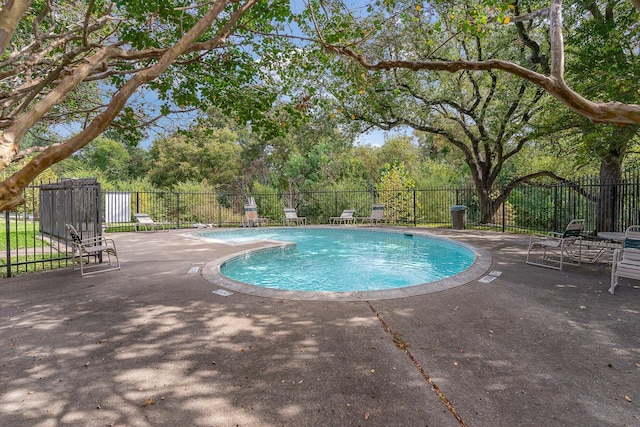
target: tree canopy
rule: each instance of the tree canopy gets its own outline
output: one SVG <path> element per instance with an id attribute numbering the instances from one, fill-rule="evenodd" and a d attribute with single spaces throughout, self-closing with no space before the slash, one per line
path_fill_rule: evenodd
<path id="1" fill-rule="evenodd" d="M 521 182 L 543 176 L 561 178 L 551 169 L 528 170 L 525 174 L 514 174 L 510 165 L 528 144 L 539 144 L 546 138 L 553 138 L 569 129 L 583 137 L 574 144 L 602 161 L 601 174 L 611 182 L 621 177 L 621 162 L 629 142 L 636 137 L 640 128 L 640 105 L 635 104 L 640 96 L 640 69 L 638 13 L 630 2 L 600 1 L 577 1 L 567 8 L 565 26 L 561 1 L 478 2 L 463 0 L 434 2 L 426 5 L 402 1 L 377 3 L 369 6 L 366 15 L 346 10 L 342 2 L 336 2 L 334 6 L 307 10 L 313 25 L 306 30 L 311 34 L 317 33 L 326 51 L 325 62 L 340 78 L 330 81 L 331 93 L 338 101 L 345 118 L 384 129 L 405 126 L 440 136 L 462 152 L 477 191 L 483 222 L 489 222 L 514 186 Z M 616 198 L 603 194 L 598 198 L 604 213 L 606 204 Z M 598 226 L 611 229 L 602 216 Z M 563 32 L 570 36 L 570 42 L 565 46 Z M 500 193 L 495 185 L 499 178 L 503 189 Z M 544 94 L 550 94 L 556 102 L 545 99 Z M 580 120 L 576 113 L 592 121 Z"/>
<path id="2" fill-rule="evenodd" d="M 325 95 L 324 82 L 340 80 L 344 75 L 327 73 L 327 65 L 338 57 L 351 59 L 369 74 L 383 70 L 436 71 L 502 71 L 539 86 L 565 106 L 595 122 L 626 126 L 640 123 L 640 112 L 635 85 L 624 98 L 610 91 L 596 93 L 568 84 L 565 75 L 566 48 L 563 36 L 563 3 L 559 0 L 522 1 L 464 0 L 419 3 L 397 0 L 371 2 L 357 12 L 345 10 L 343 1 L 310 0 L 301 11 L 292 11 L 289 0 L 275 0 L 270 2 L 217 0 L 200 4 L 175 0 L 67 0 L 6 1 L 0 13 L 0 104 L 0 170 L 28 155 L 36 155 L 0 184 L 0 210 L 9 209 L 19 203 L 23 188 L 48 167 L 72 155 L 109 128 L 116 130 L 124 142 L 133 143 L 142 136 L 140 127 L 176 110 L 208 109 L 212 105 L 239 122 L 250 122 L 253 129 L 272 135 L 285 133 L 301 116 L 314 114 L 315 101 Z M 512 25 L 522 32 L 518 40 L 530 51 L 529 60 L 511 56 L 472 59 L 443 49 L 449 39 L 464 33 L 483 37 Z M 376 34 L 392 34 L 406 23 L 419 21 L 422 34 L 429 35 L 418 50 L 397 52 L 373 45 L 381 39 Z M 75 132 L 47 145 L 23 145 L 28 135 L 41 130 L 50 131 L 63 123 L 75 125 Z M 637 82 L 639 28 L 635 24 L 618 33 L 635 54 L 625 70 L 633 72 L 624 81 Z M 148 91 L 162 103 L 158 112 L 151 113 L 130 100 L 140 90 Z M 606 2 L 630 22 L 638 19 L 638 0 L 632 2 Z M 311 56 L 314 48 L 325 57 Z M 343 96 L 358 96 L 358 92 L 345 92 Z M 406 40 L 411 34 L 394 34 Z M 300 31 L 308 31 L 308 37 L 301 37 Z M 445 16 L 454 24 L 447 27 Z"/>
<path id="3" fill-rule="evenodd" d="M 440 71 L 455 73 L 461 71 L 502 71 L 531 82 L 543 89 L 565 106 L 596 123 L 608 123 L 626 126 L 640 124 L 640 105 L 612 100 L 588 99 L 568 85 L 565 79 L 565 44 L 563 34 L 562 0 L 552 0 L 546 7 L 538 2 L 531 2 L 541 7 L 535 10 L 520 11 L 520 1 L 435 1 L 432 7 L 413 2 L 398 0 L 379 3 L 369 6 L 368 14 L 361 16 L 345 10 L 342 2 L 338 1 L 331 7 L 309 8 L 307 13 L 314 26 L 308 31 L 315 31 L 327 52 L 352 59 L 365 69 L 374 72 L 383 70 Z M 478 60 L 466 57 L 463 52 L 441 56 L 443 47 L 448 41 L 439 42 L 438 37 L 445 33 L 450 40 L 462 33 L 490 34 L 501 31 L 499 26 L 516 25 L 520 32 L 524 27 L 520 23 L 529 23 L 548 20 L 548 29 L 529 32 L 521 40 L 532 51 L 528 61 L 519 62 L 508 56 Z M 434 34 L 433 43 L 425 45 L 423 49 L 406 52 L 378 51 L 370 47 L 377 42 L 376 35 L 381 32 L 391 33 L 395 32 L 401 37 L 410 37 L 412 34 L 401 34 L 403 28 L 413 21 L 420 21 L 423 34 Z M 627 29 L 628 45 L 636 49 L 640 39 L 640 31 L 634 26 Z M 444 28 L 441 18 L 444 8 L 452 20 L 458 21 L 453 28 Z M 547 56 L 539 50 L 540 43 L 533 42 L 536 36 L 548 41 L 549 49 Z M 619 2 L 637 17 L 638 11 L 632 11 L 633 5 L 629 2 Z M 538 72 L 535 67 L 547 61 L 548 65 Z"/>
<path id="4" fill-rule="evenodd" d="M 264 39 L 260 34 L 275 33 L 279 25 L 291 18 L 288 1 L 259 2 L 254 0 L 240 2 L 223 0 L 185 7 L 182 1 L 119 0 L 114 2 L 101 0 L 56 2 L 35 1 L 7 1 L 0 13 L 0 41 L 3 47 L 0 75 L 2 114 L 0 118 L 0 169 L 4 170 L 13 160 L 22 156 L 20 143 L 37 125 L 76 121 L 80 130 L 74 135 L 40 150 L 38 155 L 0 185 L 0 210 L 6 210 L 19 202 L 22 189 L 41 172 L 85 146 L 112 125 L 133 129 L 142 121 L 139 112 L 126 103 L 140 89 L 152 90 L 164 102 L 160 114 L 168 114 L 172 106 L 183 108 L 218 105 L 228 113 L 252 121 L 257 128 L 272 122 L 266 115 L 279 94 L 263 83 L 273 78 L 272 69 L 280 65 L 282 48 L 272 39 Z"/>

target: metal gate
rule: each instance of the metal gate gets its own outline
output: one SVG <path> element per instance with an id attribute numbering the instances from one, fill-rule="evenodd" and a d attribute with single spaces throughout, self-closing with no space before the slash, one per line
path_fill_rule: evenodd
<path id="1" fill-rule="evenodd" d="M 13 211 L 5 213 L 5 250 L 0 256 L 0 276 L 10 277 L 19 273 L 52 269 L 70 266 L 72 261 L 72 248 L 65 224 L 72 224 L 81 234 L 83 238 L 101 236 L 102 229 L 101 189 L 96 179 L 66 179 L 58 182 L 27 187 L 24 193 L 24 203 Z"/>
<path id="2" fill-rule="evenodd" d="M 68 179 L 52 184 L 48 184 L 40 186 L 40 230 L 43 234 L 60 239 L 66 239 L 67 235 L 66 224 L 71 224 L 77 229 L 83 239 L 96 237 L 101 235 L 102 228 L 101 189 L 96 179 Z"/>

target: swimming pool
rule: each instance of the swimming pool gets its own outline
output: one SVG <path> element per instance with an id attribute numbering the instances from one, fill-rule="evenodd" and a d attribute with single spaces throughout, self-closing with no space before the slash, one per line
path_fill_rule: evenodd
<path id="1" fill-rule="evenodd" d="M 244 252 L 221 263 L 219 269 L 221 274 L 236 281 L 270 289 L 303 292 L 332 292 L 343 293 L 381 291 L 438 282 L 467 270 L 475 262 L 477 254 L 472 248 L 447 239 L 410 233 L 406 233 L 352 229 L 306 228 L 257 229 L 202 233 L 199 236 L 230 245 L 241 245 L 256 241 L 273 242 L 295 242 L 295 245 L 252 252 Z"/>

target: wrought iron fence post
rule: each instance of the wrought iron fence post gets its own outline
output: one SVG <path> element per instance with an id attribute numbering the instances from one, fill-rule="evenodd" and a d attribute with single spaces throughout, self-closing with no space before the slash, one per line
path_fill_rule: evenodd
<path id="1" fill-rule="evenodd" d="M 6 248 L 7 272 L 6 277 L 11 277 L 11 246 L 10 223 L 10 210 L 5 211 L 6 233 Z"/>
<path id="2" fill-rule="evenodd" d="M 217 195 L 215 195 L 217 203 L 218 217 L 218 226 L 222 226 L 222 205 Z"/>
<path id="3" fill-rule="evenodd" d="M 180 203 L 180 193 L 175 193 L 176 195 L 176 207 L 177 211 L 176 220 L 176 228 L 179 229 L 180 229 L 180 210 L 181 212 Z"/>
<path id="4" fill-rule="evenodd" d="M 557 184 L 553 186 L 554 193 L 553 214 L 553 229 L 554 231 L 558 230 L 558 186 Z"/>
<path id="5" fill-rule="evenodd" d="M 505 233 L 506 229 L 506 204 L 507 202 L 506 197 L 502 204 L 502 232 Z M 504 187 L 501 192 L 504 194 Z"/>
<path id="6" fill-rule="evenodd" d="M 620 186 L 620 182 L 616 182 L 610 184 L 612 196 L 611 222 L 614 231 L 618 231 L 619 226 L 618 213 L 618 193 Z"/>
<path id="7" fill-rule="evenodd" d="M 413 220 L 414 226 L 417 226 L 417 218 L 416 199 L 416 191 L 414 188 L 413 193 Z"/>

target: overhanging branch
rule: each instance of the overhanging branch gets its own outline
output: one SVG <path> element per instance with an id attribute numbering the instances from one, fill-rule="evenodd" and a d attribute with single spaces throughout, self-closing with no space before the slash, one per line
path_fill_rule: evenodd
<path id="1" fill-rule="evenodd" d="M 101 133 L 114 119 L 123 108 L 131 95 L 141 86 L 153 80 L 163 73 L 176 59 L 180 55 L 189 49 L 197 39 L 213 22 L 224 10 L 230 0 L 217 0 L 195 25 L 177 42 L 162 55 L 154 66 L 132 76 L 112 98 L 104 112 L 95 117 L 85 129 L 75 136 L 56 146 L 50 146 L 32 160 L 28 164 L 6 180 L 0 186 L 0 212 L 10 209 L 19 203 L 22 191 L 37 175 L 53 164 L 68 157 L 74 152 L 85 146 Z M 225 24 L 213 40 L 212 48 L 224 42 L 233 29 L 237 21 L 250 9 L 254 6 L 257 0 L 248 0 L 227 18 Z M 8 160 L 17 154 L 17 144 L 14 139 L 16 134 L 22 132 L 22 136 L 31 126 L 15 129 L 8 140 L 3 141 L 5 147 L 10 146 L 13 152 L 7 152 L 8 158 L 3 160 Z M 42 116 L 48 110 L 46 101 L 51 102 L 46 97 L 23 115 L 32 114 L 31 120 Z M 99 51 L 111 58 L 121 50 L 111 47 Z M 86 64 L 87 68 L 93 68 L 96 64 Z M 51 97 L 58 97 L 59 93 L 51 93 Z M 2 138 L 7 136 L 6 131 Z"/>
<path id="2" fill-rule="evenodd" d="M 551 74 L 547 76 L 508 61 L 496 59 L 480 61 L 455 60 L 451 61 L 420 61 L 398 60 L 382 60 L 375 62 L 371 62 L 362 54 L 349 47 L 333 45 L 324 43 L 323 47 L 328 51 L 354 60 L 366 69 L 374 71 L 401 69 L 416 71 L 443 71 L 453 73 L 464 70 L 481 71 L 500 70 L 529 81 L 542 88 L 567 107 L 595 123 L 608 123 L 624 126 L 640 124 L 640 104 L 625 104 L 618 102 L 596 102 L 588 100 L 570 88 L 564 80 L 564 46 L 562 30 L 561 0 L 554 0 L 549 8 L 518 18 L 521 20 L 541 16 L 543 11 L 548 12 L 550 27 L 552 50 Z M 640 0 L 634 0 L 634 3 L 640 3 Z"/>

